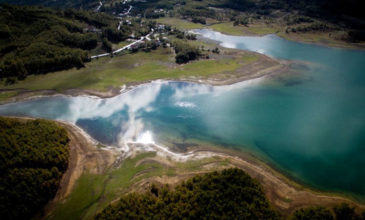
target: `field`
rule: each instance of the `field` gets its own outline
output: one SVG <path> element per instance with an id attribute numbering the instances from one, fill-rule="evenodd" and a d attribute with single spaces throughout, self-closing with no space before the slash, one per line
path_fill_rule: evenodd
<path id="1" fill-rule="evenodd" d="M 214 24 L 207 27 L 210 28 L 216 31 L 231 35 L 262 35 L 271 34 L 279 32 L 279 28 L 277 27 L 269 26 L 264 24 L 260 24 L 260 23 L 252 25 L 245 26 L 239 25 L 241 26 L 234 26 L 232 22 L 224 22 L 226 23 L 222 23 Z"/>
<path id="2" fill-rule="evenodd" d="M 185 20 L 176 18 L 164 17 L 163 18 L 155 19 L 156 22 L 175 27 L 179 29 L 185 30 L 189 30 L 194 29 L 204 28 L 204 25 L 195 23 Z"/>
<path id="3" fill-rule="evenodd" d="M 165 163 L 160 163 L 156 157 L 156 153 L 140 153 L 136 157 L 125 159 L 118 168 L 111 168 L 102 174 L 98 174 L 84 173 L 77 181 L 73 190 L 64 203 L 58 204 L 48 219 L 91 219 L 95 214 L 103 209 L 111 202 L 130 190 L 137 190 L 144 191 L 145 187 L 131 187 L 136 183 L 140 184 L 147 179 L 159 177 L 173 178 L 177 181 L 191 176 L 193 172 L 199 171 L 204 164 L 210 164 L 217 163 L 217 165 L 224 165 L 226 162 L 220 158 L 211 158 L 202 160 L 192 161 L 184 163 L 180 163 L 169 161 Z M 182 176 L 177 178 L 177 173 Z M 182 175 L 186 172 L 186 176 Z"/>
<path id="4" fill-rule="evenodd" d="M 24 80 L 11 85 L 5 85 L 5 81 L 0 85 L 0 89 L 12 89 L 39 90 L 54 90 L 61 92 L 70 89 L 85 89 L 101 91 L 107 91 L 113 88 L 118 88 L 123 85 L 133 83 L 137 83 L 159 79 L 179 79 L 192 76 L 197 77 L 207 77 L 212 75 L 234 71 L 254 60 L 255 54 L 249 55 L 226 56 L 215 59 L 202 59 L 182 65 L 175 64 L 174 55 L 169 48 L 161 48 L 148 53 L 141 52 L 130 54 L 119 55 L 112 58 L 108 57 L 96 59 L 87 64 L 85 68 L 77 69 L 75 68 L 70 70 L 51 73 L 44 75 L 33 75 L 28 77 Z M 5 99 L 17 94 L 16 93 L 1 93 L 1 98 Z"/>
<path id="5" fill-rule="evenodd" d="M 6 92 L 0 93 L 0 101 L 3 101 L 9 99 L 9 98 L 17 95 L 19 93 L 11 91 L 10 92 Z"/>

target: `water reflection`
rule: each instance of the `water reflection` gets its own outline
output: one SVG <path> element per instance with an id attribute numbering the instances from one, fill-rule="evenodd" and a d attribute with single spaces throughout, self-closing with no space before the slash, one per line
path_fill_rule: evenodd
<path id="1" fill-rule="evenodd" d="M 75 123 L 84 129 L 94 138 L 109 145 L 124 147 L 124 142 L 158 143 L 167 140 L 185 148 L 188 143 L 194 145 L 194 140 L 242 149 L 248 149 L 291 175 L 308 184 L 321 188 L 353 193 L 362 198 L 365 198 L 365 173 L 363 169 L 365 165 L 365 89 L 365 52 L 319 47 L 287 41 L 272 35 L 261 37 L 233 37 L 201 29 L 203 35 L 222 42 L 222 45 L 257 51 L 278 58 L 296 60 L 294 67 L 298 71 L 297 75 L 281 75 L 277 78 L 252 80 L 232 85 L 215 87 L 207 85 L 188 83 L 159 81 L 140 86 L 135 89 L 109 99 L 103 99 L 87 97 L 55 97 L 41 98 L 0 106 L 0 115 L 22 115 L 65 120 Z"/>

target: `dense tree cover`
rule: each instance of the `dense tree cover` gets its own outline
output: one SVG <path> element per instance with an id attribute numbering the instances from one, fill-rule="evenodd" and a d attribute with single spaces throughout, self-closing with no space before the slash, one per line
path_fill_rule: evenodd
<path id="1" fill-rule="evenodd" d="M 86 61 L 89 61 L 88 51 L 96 47 L 101 36 L 97 35 L 97 30 L 102 30 L 117 26 L 118 22 L 114 17 L 101 13 L 96 13 L 72 9 L 62 10 L 54 10 L 40 7 L 0 5 L 0 78 L 15 78 L 22 79 L 31 74 L 40 74 L 75 67 L 82 67 Z M 120 31 L 120 33 L 127 34 L 124 32 Z"/>
<path id="2" fill-rule="evenodd" d="M 67 169 L 69 152 L 68 145 L 69 140 L 66 131 L 62 128 L 51 122 L 43 120 L 33 120 L 24 122 L 14 119 L 9 119 L 0 117 L 0 213 L 1 219 L 29 219 L 34 215 L 41 210 L 44 205 L 54 196 L 58 188 L 63 172 Z"/>
<path id="3" fill-rule="evenodd" d="M 124 196 L 117 202 L 109 206 L 95 217 L 99 220 L 106 219 L 110 220 L 115 219 L 212 219 L 279 219 L 279 215 L 270 206 L 259 183 L 240 169 L 232 168 L 218 172 L 214 172 L 200 176 L 196 176 L 177 186 L 174 190 L 170 190 L 166 187 L 160 189 L 152 185 L 150 192 L 142 194 L 129 194 Z"/>
<path id="4" fill-rule="evenodd" d="M 303 208 L 295 211 L 291 217 L 291 220 L 334 220 L 334 218 L 330 210 L 327 209 L 323 207 L 311 207 L 307 208 Z"/>
<path id="5" fill-rule="evenodd" d="M 298 10 L 302 13 L 312 16 L 316 16 L 321 17 L 326 16 L 335 17 L 340 15 L 345 14 L 357 17 L 365 18 L 365 16 L 361 9 L 364 8 L 365 4 L 363 0 L 225 0 L 221 1 L 217 1 L 217 5 L 223 6 L 242 11 L 253 10 L 258 10 L 269 11 L 275 9 L 280 9 L 289 11 L 292 10 Z"/>
<path id="6" fill-rule="evenodd" d="M 224 0 L 222 1 L 217 1 L 214 5 L 220 7 L 225 7 L 241 11 L 249 11 L 264 15 L 268 15 L 275 10 L 290 11 L 297 11 L 301 14 L 309 16 L 337 22 L 346 23 L 346 27 L 361 29 L 365 27 L 363 20 L 365 17 L 365 13 L 362 12 L 365 7 L 365 1 L 361 0 Z M 350 17 L 356 18 L 360 20 L 353 19 Z"/>
<path id="7" fill-rule="evenodd" d="M 99 0 L 49 0 L 0 0 L 0 3 L 6 3 L 22 5 L 41 5 L 49 7 L 53 7 L 70 8 L 70 7 L 77 8 L 81 8 L 85 9 L 96 8 L 99 3 Z"/>
<path id="8" fill-rule="evenodd" d="M 118 31 L 117 29 L 113 28 L 105 28 L 104 30 L 103 28 L 103 32 L 102 36 L 106 38 L 110 41 L 115 43 L 126 40 L 130 34 L 131 32 L 131 30 L 126 30 Z"/>
<path id="9" fill-rule="evenodd" d="M 359 216 L 359 214 L 355 212 L 355 208 L 351 206 L 350 207 L 347 203 L 343 203 L 335 206 L 331 210 L 327 208 L 316 206 L 318 207 L 314 207 L 302 208 L 297 210 L 291 215 L 290 219 L 293 220 L 335 220 L 333 219 L 340 220 L 365 220 L 365 211 L 363 211 Z"/>
<path id="10" fill-rule="evenodd" d="M 193 60 L 199 59 L 199 58 L 202 54 L 200 49 L 197 47 L 191 46 L 190 44 L 179 41 L 174 41 L 176 42 L 173 42 L 172 46 L 174 49 L 176 54 L 175 59 L 176 63 L 181 64 L 186 63 Z"/>

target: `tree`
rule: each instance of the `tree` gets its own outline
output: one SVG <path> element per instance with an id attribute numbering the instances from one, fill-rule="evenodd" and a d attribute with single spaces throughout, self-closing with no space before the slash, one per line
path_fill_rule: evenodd
<path id="1" fill-rule="evenodd" d="M 105 37 L 102 42 L 102 47 L 105 51 L 109 53 L 112 52 L 112 45 Z"/>
<path id="2" fill-rule="evenodd" d="M 0 210 L 0 215 L 2 219 L 29 219 L 42 209 L 45 204 L 56 194 L 63 173 L 67 169 L 69 152 L 68 145 L 69 140 L 66 131 L 54 123 L 43 120 L 32 120 L 24 122 L 16 119 L 11 119 L 0 117 Z"/>
<path id="3" fill-rule="evenodd" d="M 311 207 L 307 208 L 302 208 L 294 212 L 290 219 L 293 220 L 332 220 L 334 219 L 332 213 L 328 209 L 321 207 Z"/>
<path id="4" fill-rule="evenodd" d="M 142 194 L 129 194 L 125 195 L 117 202 L 110 205 L 97 215 L 96 219 L 100 220 L 105 219 L 111 220 L 116 219 L 213 219 L 279 219 L 279 215 L 271 207 L 266 199 L 260 184 L 241 170 L 236 168 L 232 168 L 218 172 L 214 172 L 199 176 L 196 176 L 176 186 L 174 190 L 170 190 L 167 185 L 161 188 L 157 188 L 156 185 L 152 185 L 150 191 Z"/>
<path id="5" fill-rule="evenodd" d="M 350 206 L 346 203 L 342 203 L 338 205 L 337 205 L 333 208 L 336 218 L 336 220 L 354 220 L 359 218 L 355 212 L 355 208 Z"/>

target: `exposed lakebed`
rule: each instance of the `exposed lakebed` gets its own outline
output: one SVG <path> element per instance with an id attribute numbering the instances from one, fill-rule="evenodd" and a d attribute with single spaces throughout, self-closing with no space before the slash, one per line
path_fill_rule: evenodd
<path id="1" fill-rule="evenodd" d="M 121 146 L 124 141 L 132 140 L 144 143 L 177 140 L 188 145 L 196 140 L 221 146 L 248 150 L 295 178 L 307 184 L 321 189 L 349 193 L 360 199 L 365 199 L 365 52 L 361 51 L 331 48 L 293 42 L 271 35 L 260 37 L 246 37 L 230 36 L 208 30 L 194 30 L 204 37 L 221 42 L 221 46 L 254 51 L 279 59 L 297 61 L 298 65 L 293 65 L 296 74 L 252 80 L 225 86 L 212 86 L 192 83 L 159 81 L 138 86 L 134 89 L 112 98 L 104 99 L 83 96 L 75 97 L 56 96 L 36 98 L 0 106 L 0 115 L 28 116 L 71 121 L 82 128 L 95 139 L 107 145 Z"/>

